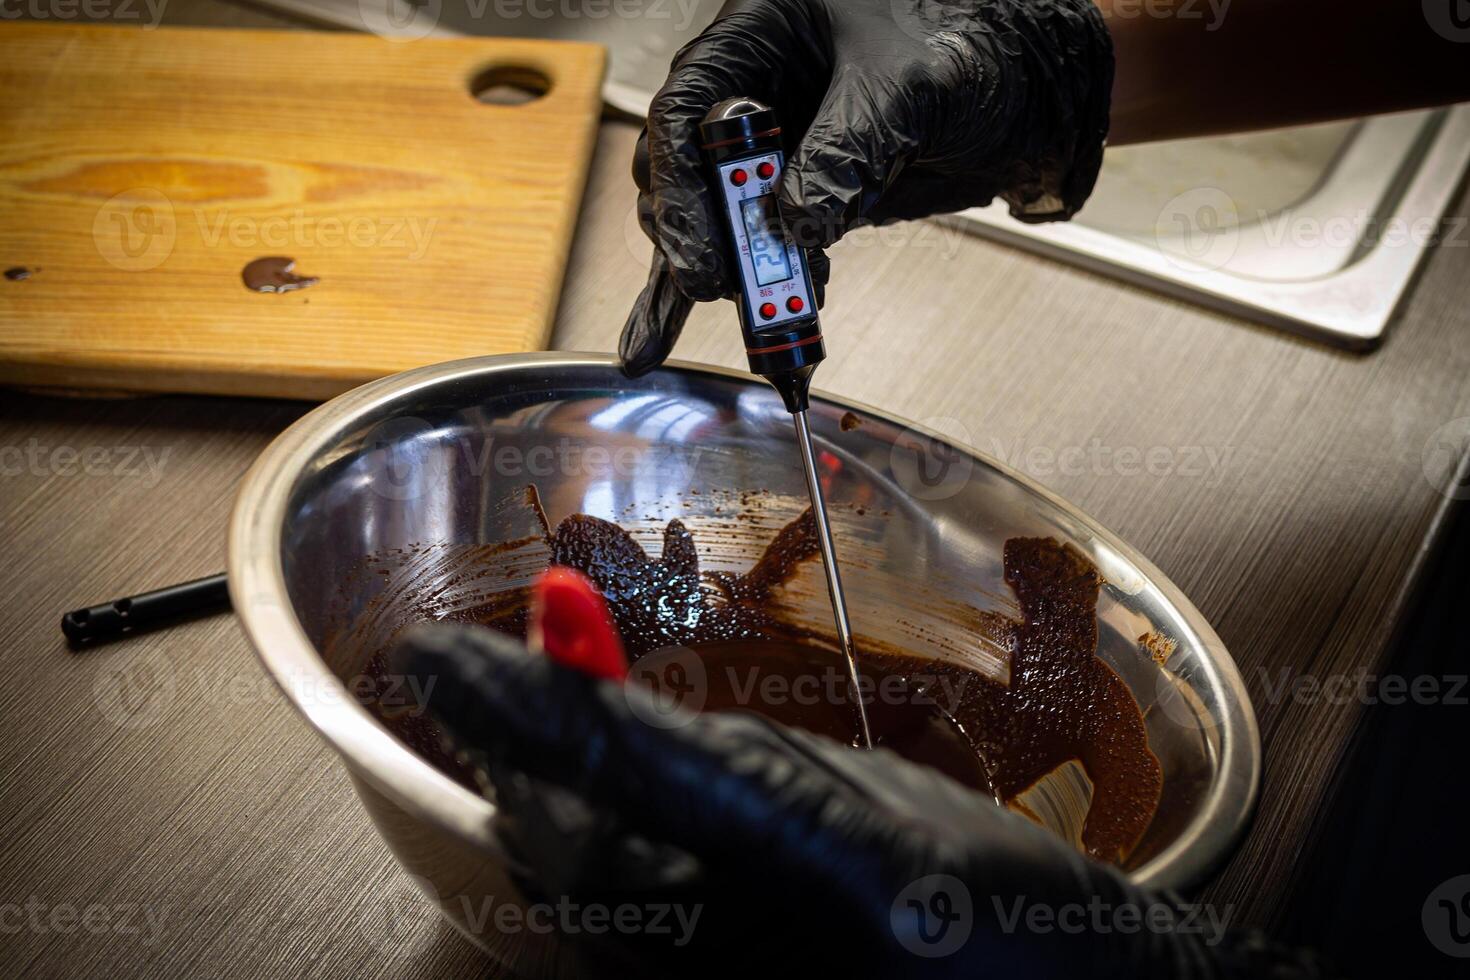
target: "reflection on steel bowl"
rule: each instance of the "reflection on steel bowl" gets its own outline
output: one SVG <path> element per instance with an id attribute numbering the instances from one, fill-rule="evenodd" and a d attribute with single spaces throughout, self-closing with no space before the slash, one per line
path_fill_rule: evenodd
<path id="1" fill-rule="evenodd" d="M 401 862 L 456 926 L 499 959 L 523 973 L 555 975 L 577 970 L 576 951 L 549 935 L 495 932 L 493 921 L 473 915 L 487 903 L 522 902 L 495 836 L 493 803 L 434 764 L 354 698 L 373 651 L 413 620 L 482 616 L 489 597 L 526 585 L 546 564 L 546 527 L 525 494 L 533 484 L 552 523 L 575 513 L 617 523 L 654 555 L 671 518 L 688 527 L 705 573 L 744 573 L 806 503 L 789 417 L 764 383 L 736 373 L 676 365 L 632 381 L 605 355 L 530 354 L 452 362 L 403 373 L 349 392 L 304 417 L 265 451 L 242 486 L 230 529 L 230 585 L 235 607 L 265 665 L 299 709 L 341 755 L 373 820 Z M 1226 858 L 1246 826 L 1257 792 L 1261 754 L 1253 714 L 1234 664 L 1204 619 L 1155 568 L 1087 517 L 1005 467 L 937 433 L 858 405 L 817 398 L 811 412 L 860 646 L 901 652 L 1005 680 L 1011 654 L 1004 630 L 976 630 L 976 623 L 1014 621 L 1019 608 L 1006 573 L 1006 541 L 1047 540 L 1098 570 L 1096 657 L 1135 700 L 1163 781 L 1156 810 L 1135 846 L 1123 848 L 1122 866 L 1141 884 L 1180 889 L 1201 883 Z M 1029 815 L 1080 842 L 1093 787 L 1079 764 L 1066 761 L 1012 801 Z M 807 561 L 772 595 L 781 623 L 820 634 L 831 625 L 819 568 Z"/>

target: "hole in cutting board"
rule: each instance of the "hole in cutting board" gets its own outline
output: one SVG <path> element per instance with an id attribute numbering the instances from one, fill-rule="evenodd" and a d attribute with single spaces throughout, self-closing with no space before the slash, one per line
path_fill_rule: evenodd
<path id="1" fill-rule="evenodd" d="M 476 74 L 470 83 L 470 92 L 481 103 L 504 106 L 518 106 L 537 100 L 551 90 L 551 81 L 546 75 L 534 69 L 524 67 L 503 65 L 489 68 Z"/>

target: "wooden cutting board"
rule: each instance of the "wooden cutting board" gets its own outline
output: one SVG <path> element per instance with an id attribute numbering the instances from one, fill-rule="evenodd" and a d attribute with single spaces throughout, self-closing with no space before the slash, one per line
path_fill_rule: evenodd
<path id="1" fill-rule="evenodd" d="M 386 373 L 457 357 L 543 348 L 549 335 L 599 118 L 605 51 L 596 45 L 489 38 L 391 41 L 372 36 L 318 33 L 11 24 L 0 34 L 0 270 L 27 269 L 0 278 L 0 383 L 324 398 Z M 254 259 L 279 256 L 296 259 L 295 273 L 320 280 L 296 292 L 262 293 L 246 289 L 241 272 Z M 487 79 L 549 83 L 546 94 L 523 105 L 486 104 L 474 96 Z"/>

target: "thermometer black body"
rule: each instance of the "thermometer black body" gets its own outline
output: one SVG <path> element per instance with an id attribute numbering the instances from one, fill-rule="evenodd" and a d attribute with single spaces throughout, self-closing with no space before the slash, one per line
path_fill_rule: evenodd
<path id="1" fill-rule="evenodd" d="M 777 190 L 785 164 L 778 121 L 774 111 L 748 98 L 736 98 L 716 104 L 701 125 L 702 148 L 709 171 L 710 186 L 728 239 L 733 245 L 726 257 L 733 263 L 740 321 L 751 372 L 768 380 L 781 395 L 789 412 L 805 411 L 811 374 L 825 355 L 816 303 L 804 251 L 788 237 L 777 208 Z"/>
<path id="2" fill-rule="evenodd" d="M 706 116 L 701 126 L 702 150 L 709 169 L 709 182 L 731 247 L 727 252 L 737 289 L 736 299 L 750 369 L 777 389 L 794 421 L 819 545 L 839 639 L 846 659 L 860 727 L 860 745 L 871 749 L 872 740 L 862 696 L 849 621 L 807 418 L 811 375 L 826 355 L 805 253 L 787 234 L 777 208 L 777 191 L 785 163 L 778 120 L 772 109 L 746 97 L 719 102 Z"/>

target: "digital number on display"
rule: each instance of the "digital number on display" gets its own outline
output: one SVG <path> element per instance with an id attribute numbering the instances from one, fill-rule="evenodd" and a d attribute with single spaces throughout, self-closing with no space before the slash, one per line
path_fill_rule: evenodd
<path id="1" fill-rule="evenodd" d="M 785 239 L 782 233 L 775 194 L 767 194 L 742 200 L 740 207 L 747 235 L 752 262 L 758 285 L 765 286 L 792 278 Z"/>

